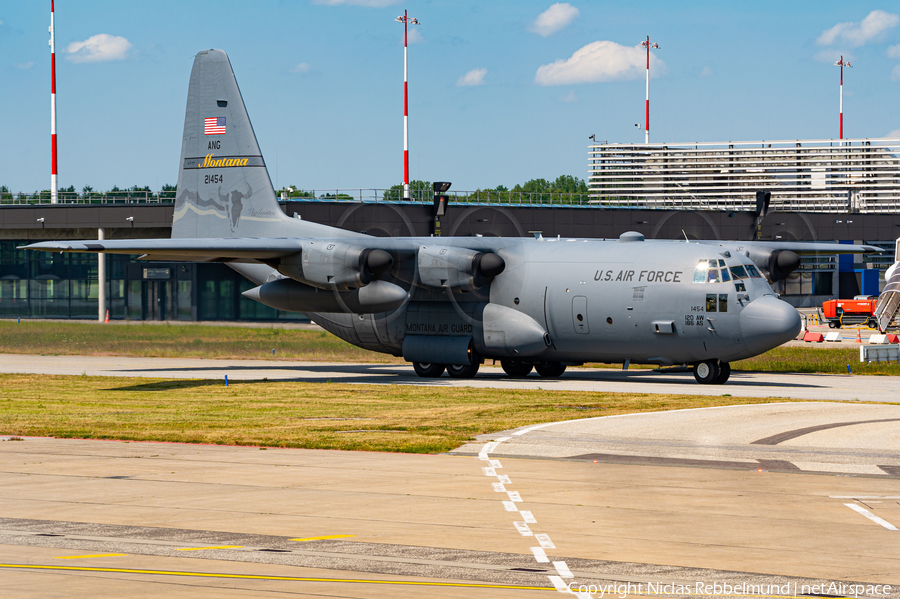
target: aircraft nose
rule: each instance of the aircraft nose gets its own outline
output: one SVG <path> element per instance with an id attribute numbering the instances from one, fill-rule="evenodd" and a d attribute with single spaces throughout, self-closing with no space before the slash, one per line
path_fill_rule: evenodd
<path id="1" fill-rule="evenodd" d="M 755 300 L 742 310 L 740 318 L 742 333 L 748 350 L 754 355 L 761 354 L 794 338 L 799 334 L 802 326 L 800 315 L 794 307 L 772 296 L 764 296 Z"/>

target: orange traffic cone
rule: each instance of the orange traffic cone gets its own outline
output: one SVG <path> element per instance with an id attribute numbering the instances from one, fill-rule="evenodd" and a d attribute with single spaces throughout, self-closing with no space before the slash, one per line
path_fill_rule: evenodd
<path id="1" fill-rule="evenodd" d="M 109 310 L 107 310 L 105 315 L 105 319 L 104 322 L 106 323 L 110 323 L 110 321 Z"/>
<path id="2" fill-rule="evenodd" d="M 857 329 L 857 334 L 856 343 L 862 343 L 860 332 L 860 329 Z"/>

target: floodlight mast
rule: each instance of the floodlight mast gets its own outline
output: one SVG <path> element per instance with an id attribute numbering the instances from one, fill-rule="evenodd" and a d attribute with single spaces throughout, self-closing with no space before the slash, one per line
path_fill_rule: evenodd
<path id="1" fill-rule="evenodd" d="M 840 66 L 840 110 L 839 139 L 843 139 L 843 67 L 853 68 L 849 61 L 845 61 L 842 55 L 839 60 L 833 64 L 836 66 Z"/>
<path id="2" fill-rule="evenodd" d="M 409 179 L 408 124 L 408 24 L 418 25 L 419 23 L 416 18 L 408 18 L 408 13 L 404 9 L 404 14 L 394 20 L 404 24 L 404 199 L 409 199 Z"/>
<path id="3" fill-rule="evenodd" d="M 650 48 L 659 49 L 659 45 L 656 43 L 651 43 L 648 35 L 645 41 L 642 41 L 640 45 L 646 49 L 646 94 L 645 117 L 645 144 L 649 144 L 649 78 L 650 56 Z"/>
<path id="4" fill-rule="evenodd" d="M 51 21 L 49 29 L 50 37 L 49 43 L 51 52 L 51 189 L 51 203 L 56 204 L 58 199 L 57 146 L 56 113 L 56 91 L 55 68 L 55 21 L 54 0 L 51 0 Z"/>

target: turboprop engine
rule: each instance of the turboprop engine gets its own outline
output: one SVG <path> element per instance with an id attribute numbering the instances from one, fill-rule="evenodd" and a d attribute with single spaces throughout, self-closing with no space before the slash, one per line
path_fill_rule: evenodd
<path id="1" fill-rule="evenodd" d="M 756 248 L 745 251 L 745 253 L 764 273 L 773 282 L 784 280 L 794 271 L 800 266 L 801 260 L 800 256 L 795 252 L 788 250 L 772 250 L 764 248 L 757 249 Z"/>
<path id="2" fill-rule="evenodd" d="M 372 249 L 340 242 L 316 241 L 309 241 L 302 243 L 300 252 L 283 258 L 273 266 L 283 275 L 311 286 L 324 289 L 351 291 L 368 285 L 393 267 L 393 259 L 390 253 L 381 249 Z"/>
<path id="3" fill-rule="evenodd" d="M 420 247 L 417 254 L 417 263 L 419 280 L 423 286 L 458 288 L 464 291 L 469 291 L 480 287 L 503 272 L 506 263 L 498 254 L 487 252 L 477 252 L 469 249 L 435 245 Z"/>

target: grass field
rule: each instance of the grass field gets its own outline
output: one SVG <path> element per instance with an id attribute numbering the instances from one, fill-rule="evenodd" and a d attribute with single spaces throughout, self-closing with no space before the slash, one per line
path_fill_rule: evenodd
<path id="1" fill-rule="evenodd" d="M 61 354 L 134 356 L 139 357 L 261 359 L 271 358 L 274 348 L 276 358 L 309 361 L 387 363 L 403 363 L 402 359 L 357 348 L 326 332 L 268 327 L 234 327 L 230 326 L 143 324 L 128 325 L 116 324 L 105 325 L 73 322 L 0 321 L 0 353 L 56 355 Z M 846 374 L 848 364 L 854 374 L 900 375 L 900 363 L 860 364 L 858 348 L 781 347 L 754 358 L 732 363 L 733 370 Z"/>
<path id="2" fill-rule="evenodd" d="M 0 376 L 0 434 L 6 435 L 227 444 L 258 446 L 431 453 L 448 451 L 479 435 L 537 423 L 637 412 L 785 401 L 723 396 L 679 396 L 424 387 L 405 385 L 350 385 L 255 381 L 232 382 L 227 388 L 221 381 L 130 379 L 125 378 L 19 375 L 4 374 Z"/>

